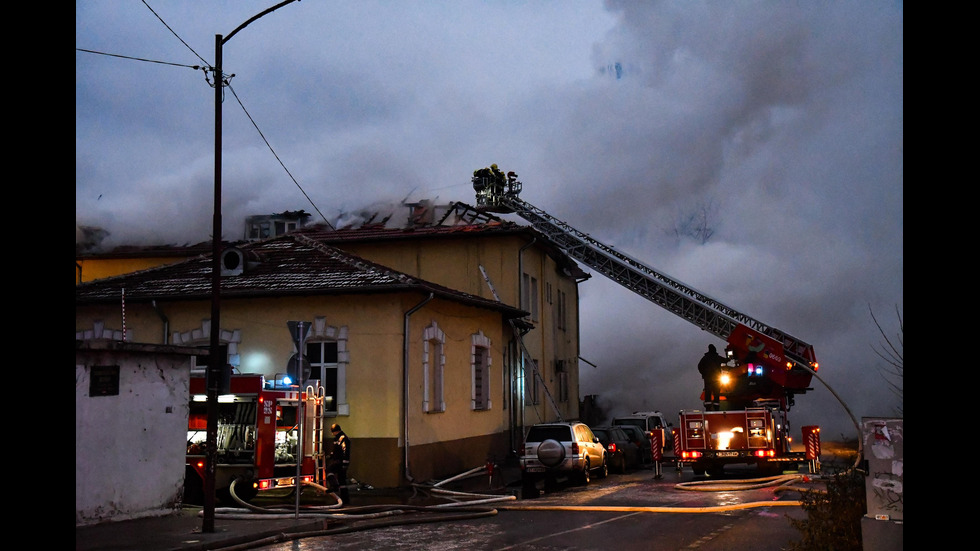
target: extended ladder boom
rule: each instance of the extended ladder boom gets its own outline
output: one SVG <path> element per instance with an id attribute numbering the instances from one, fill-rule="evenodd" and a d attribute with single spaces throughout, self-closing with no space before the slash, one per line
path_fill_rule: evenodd
<path id="1" fill-rule="evenodd" d="M 703 293 L 675 280 L 579 231 L 518 197 L 522 185 L 515 176 L 503 182 L 479 176 L 473 176 L 473 186 L 477 193 L 477 207 L 492 212 L 517 214 L 526 220 L 538 231 L 564 250 L 570 256 L 598 271 L 608 278 L 705 330 L 725 340 L 730 337 L 737 326 L 744 325 L 781 343 L 786 357 L 807 367 L 815 364 L 815 355 L 812 346 L 786 333 L 752 318 L 729 307 Z"/>

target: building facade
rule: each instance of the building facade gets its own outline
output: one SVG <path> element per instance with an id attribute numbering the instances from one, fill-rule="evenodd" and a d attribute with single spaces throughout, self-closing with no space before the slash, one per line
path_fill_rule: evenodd
<path id="1" fill-rule="evenodd" d="M 578 417 L 578 349 L 577 284 L 582 275 L 574 265 L 527 228 L 497 221 L 467 223 L 454 222 L 405 230 L 370 227 L 342 230 L 312 226 L 282 236 L 230 248 L 224 253 L 241 255 L 241 269 L 222 278 L 221 309 L 221 341 L 228 346 L 228 361 L 240 373 L 259 373 L 271 380 L 284 371 L 296 348 L 286 323 L 306 319 L 313 326 L 305 351 L 311 366 L 311 378 L 333 396 L 325 412 L 354 439 L 355 451 L 350 476 L 381 488 L 449 476 L 494 460 L 503 461 L 520 445 L 526 424 Z M 76 286 L 76 340 L 111 339 L 207 348 L 210 335 L 210 258 L 198 257 L 186 261 Z"/>

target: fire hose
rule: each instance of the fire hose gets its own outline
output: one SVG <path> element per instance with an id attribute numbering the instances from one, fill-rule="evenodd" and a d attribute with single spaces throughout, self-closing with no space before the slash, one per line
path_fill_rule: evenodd
<path id="1" fill-rule="evenodd" d="M 234 551 L 253 548 L 281 542 L 311 537 L 340 534 L 392 526 L 474 519 L 497 515 L 497 509 L 481 505 L 502 500 L 515 500 L 516 496 L 487 495 L 454 491 L 438 488 L 438 484 L 433 486 L 415 485 L 419 488 L 427 488 L 450 499 L 467 498 L 467 500 L 428 506 L 417 506 L 401 504 L 349 507 L 339 510 L 344 504 L 337 494 L 318 484 L 308 482 L 304 484 L 335 499 L 336 503 L 323 506 L 304 506 L 301 512 L 288 506 L 276 507 L 260 507 L 250 504 L 239 498 L 235 492 L 237 479 L 230 484 L 230 495 L 242 507 L 215 509 L 216 518 L 236 520 L 254 520 L 258 518 L 275 519 L 295 518 L 336 521 L 346 523 L 341 526 L 312 531 L 281 533 L 238 545 L 222 548 L 221 551 Z M 440 484 L 463 477 L 459 475 L 452 479 L 448 479 Z M 481 467 L 465 474 L 485 469 Z M 410 513 L 420 513 L 411 517 L 406 517 Z M 450 507 L 453 512 L 447 514 Z"/>
<path id="2" fill-rule="evenodd" d="M 230 494 L 241 508 L 219 508 L 214 512 L 218 518 L 238 520 L 254 520 L 258 518 L 279 519 L 296 518 L 335 521 L 343 525 L 316 530 L 278 534 L 216 551 L 236 551 L 311 537 L 334 535 L 387 527 L 481 518 L 498 515 L 498 510 L 532 511 L 648 512 L 653 513 L 715 513 L 761 507 L 801 507 L 801 501 L 762 501 L 728 505 L 699 507 L 563 505 L 527 505 L 501 503 L 517 500 L 516 496 L 455 491 L 442 488 L 446 484 L 488 471 L 490 467 L 482 466 L 433 484 L 412 484 L 417 492 L 431 493 L 452 501 L 445 503 L 424 506 L 397 504 L 341 508 L 344 504 L 337 494 L 316 483 L 304 484 L 335 499 L 336 503 L 320 506 L 304 506 L 301 513 L 290 506 L 272 507 L 259 507 L 241 500 L 234 491 L 237 480 L 231 483 Z M 805 475 L 783 475 L 763 478 L 722 481 L 697 481 L 675 485 L 676 489 L 700 491 L 737 491 L 776 486 L 775 491 L 821 491 L 794 485 L 801 482 L 811 482 L 812 478 Z"/>

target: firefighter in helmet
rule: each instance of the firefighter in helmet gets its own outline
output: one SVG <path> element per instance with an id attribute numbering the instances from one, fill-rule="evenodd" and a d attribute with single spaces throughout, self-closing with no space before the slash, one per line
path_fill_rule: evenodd
<path id="1" fill-rule="evenodd" d="M 351 450 L 350 438 L 344 433 L 339 424 L 335 423 L 331 427 L 331 431 L 334 437 L 328 468 L 328 478 L 330 490 L 336 493 L 339 489 L 339 496 L 344 504 L 349 504 L 350 500 L 347 485 L 347 472 L 350 464 Z"/>
<path id="2" fill-rule="evenodd" d="M 722 370 L 721 366 L 727 363 L 727 360 L 718 354 L 716 348 L 713 344 L 708 344 L 708 350 L 703 356 L 698 365 L 698 369 L 704 380 L 704 404 L 706 410 L 718 410 L 720 407 L 720 378 Z"/>

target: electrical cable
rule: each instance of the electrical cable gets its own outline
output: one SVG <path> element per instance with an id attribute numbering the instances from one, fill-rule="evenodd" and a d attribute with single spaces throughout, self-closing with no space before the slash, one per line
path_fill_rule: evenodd
<path id="1" fill-rule="evenodd" d="M 150 11 L 173 35 L 204 64 L 209 65 L 208 62 L 189 46 L 158 14 L 147 4 L 146 0 L 142 0 L 142 2 Z"/>

